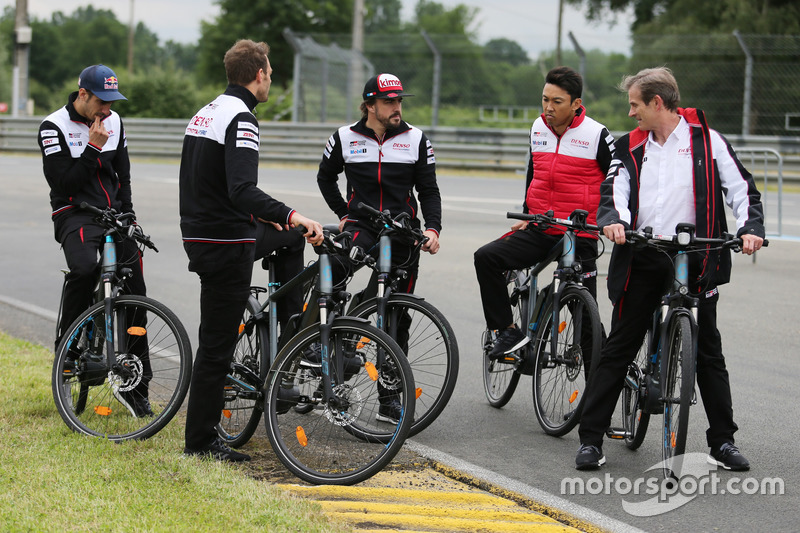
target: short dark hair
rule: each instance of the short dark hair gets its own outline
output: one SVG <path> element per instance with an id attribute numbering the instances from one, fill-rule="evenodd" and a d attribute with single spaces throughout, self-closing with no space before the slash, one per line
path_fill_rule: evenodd
<path id="1" fill-rule="evenodd" d="M 552 68 L 547 74 L 545 82 L 559 87 L 568 93 L 573 101 L 578 98 L 581 98 L 583 84 L 581 75 L 571 68 L 564 66 Z"/>
<path id="2" fill-rule="evenodd" d="M 271 48 L 264 42 L 257 42 L 247 39 L 243 39 L 237 41 L 226 53 L 224 57 L 224 64 L 228 83 L 244 86 L 255 80 L 258 72 L 261 69 L 267 70 L 267 57 Z"/>
<path id="3" fill-rule="evenodd" d="M 658 67 L 640 70 L 636 75 L 625 76 L 619 86 L 620 90 L 627 93 L 634 85 L 640 89 L 642 100 L 645 105 L 649 104 L 656 95 L 660 96 L 666 109 L 670 111 L 676 111 L 680 103 L 680 95 L 677 82 L 671 70 L 666 67 Z"/>

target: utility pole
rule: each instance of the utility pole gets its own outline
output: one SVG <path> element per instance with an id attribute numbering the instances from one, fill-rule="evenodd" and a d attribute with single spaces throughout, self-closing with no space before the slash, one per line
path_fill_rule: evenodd
<path id="1" fill-rule="evenodd" d="M 562 39 L 562 30 L 563 8 L 563 0 L 559 0 L 559 7 L 557 29 L 557 36 L 556 59 L 556 66 L 562 65 L 561 45 Z"/>
<path id="2" fill-rule="evenodd" d="M 29 24 L 27 0 L 16 0 L 15 37 L 15 47 L 12 88 L 12 116 L 27 116 L 33 113 L 28 102 L 29 88 L 28 76 L 29 70 L 29 54 L 32 37 L 32 30 Z"/>
<path id="3" fill-rule="evenodd" d="M 354 0 L 351 44 L 349 86 L 347 96 L 347 109 L 346 114 L 348 123 L 351 119 L 354 106 L 352 102 L 353 95 L 360 94 L 361 88 L 364 86 L 362 60 L 364 47 L 364 0 Z"/>
<path id="4" fill-rule="evenodd" d="M 129 24 L 128 41 L 128 45 L 127 68 L 129 77 L 133 75 L 134 39 L 134 29 L 135 25 L 134 18 L 134 0 L 130 0 Z"/>

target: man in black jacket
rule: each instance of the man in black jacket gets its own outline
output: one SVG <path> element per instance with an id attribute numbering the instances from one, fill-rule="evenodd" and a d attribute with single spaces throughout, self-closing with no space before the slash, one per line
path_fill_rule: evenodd
<path id="1" fill-rule="evenodd" d="M 63 294 L 63 305 L 55 343 L 56 349 L 65 330 L 92 302 L 93 289 L 98 275 L 98 258 L 103 246 L 104 228 L 94 221 L 94 215 L 78 208 L 83 201 L 97 208 L 112 208 L 121 213 L 133 212 L 130 169 L 125 132 L 120 116 L 110 109 L 114 101 L 127 99 L 118 91 L 118 79 L 110 68 L 99 64 L 84 68 L 78 80 L 78 90 L 70 95 L 66 105 L 49 115 L 40 125 L 38 141 L 43 157 L 43 170 L 50 188 L 50 200 L 56 240 L 61 244 L 69 270 Z M 125 281 L 128 294 L 146 295 L 140 252 L 133 240 L 123 240 L 117 251 L 118 263 L 131 269 L 131 276 Z M 119 401 L 135 416 L 153 415 L 147 396 L 147 383 L 143 381 L 135 390 L 114 393 Z"/>
<path id="2" fill-rule="evenodd" d="M 185 250 L 189 259 L 189 270 L 197 273 L 201 281 L 199 346 L 196 353 L 188 404 L 184 454 L 209 456 L 218 460 L 235 462 L 249 460 L 250 456 L 232 450 L 217 436 L 216 429 L 224 404 L 223 389 L 235 346 L 238 325 L 245 310 L 258 240 L 258 253 L 263 255 L 284 248 L 288 250 L 278 273 L 279 281 L 285 281 L 298 273 L 302 266 L 302 237 L 290 227 L 304 225 L 306 241 L 320 244 L 322 237 L 322 226 L 257 188 L 259 153 L 259 125 L 252 111 L 258 103 L 267 101 L 271 82 L 271 67 L 268 57 L 269 45 L 240 39 L 225 53 L 224 64 L 229 85 L 224 93 L 196 113 L 186 128 L 180 168 L 180 200 L 181 228 Z"/>
<path id="3" fill-rule="evenodd" d="M 718 237 L 728 230 L 722 195 L 735 216 L 738 236 L 743 239 L 742 252 L 749 255 L 761 248 L 765 234 L 762 204 L 752 176 L 743 166 L 728 142 L 717 132 L 709 127 L 702 110 L 678 107 L 680 97 L 677 83 L 670 70 L 664 67 L 644 70 L 623 80 L 620 88 L 628 94 L 630 108 L 629 115 L 637 120 L 639 127 L 615 142 L 615 157 L 601 189 L 601 199 L 597 219 L 606 237 L 614 242 L 608 277 L 609 296 L 614 304 L 611 329 L 585 393 L 585 404 L 579 431 L 581 446 L 576 458 L 576 468 L 583 470 L 595 469 L 605 463 L 602 441 L 621 390 L 628 365 L 635 357 L 653 314 L 673 276 L 671 258 L 650 249 L 639 250 L 626 245 L 625 230 L 651 227 L 654 234 L 673 235 L 678 223 L 694 223 L 698 237 Z M 730 385 L 715 314 L 720 286 L 730 280 L 731 260 L 729 251 L 709 250 L 690 259 L 690 291 L 698 296 L 697 382 L 709 423 L 706 435 L 712 461 L 725 469 L 748 470 L 750 464 L 734 444 L 734 434 L 738 427 L 734 421 Z"/>
<path id="4" fill-rule="evenodd" d="M 368 80 L 364 89 L 361 107 L 362 120 L 340 128 L 328 139 L 318 171 L 317 182 L 327 204 L 340 219 L 339 228 L 353 233 L 353 244 L 377 257 L 378 232 L 358 208 L 361 202 L 381 211 L 388 210 L 394 218 L 401 213 L 409 214 L 413 225 L 420 229 L 419 208 L 414 192 L 416 188 L 425 221 L 425 234 L 428 238 L 422 249 L 432 254 L 438 253 L 441 227 L 441 200 L 436 178 L 434 153 L 430 142 L 422 131 L 402 120 L 402 99 L 410 94 L 404 93 L 400 80 L 395 75 L 383 73 Z M 400 401 L 383 398 L 378 419 L 395 424 L 400 415 Z M 411 247 L 400 240 L 392 240 L 392 264 L 405 262 L 411 254 Z M 413 293 L 417 278 L 419 260 L 417 256 L 407 269 L 408 276 L 399 290 L 406 293 Z M 342 283 L 351 267 L 347 261 L 335 258 L 332 265 L 334 283 Z M 347 200 L 342 196 L 337 181 L 343 171 L 347 181 Z M 372 295 L 375 287 L 368 287 L 367 294 Z"/>

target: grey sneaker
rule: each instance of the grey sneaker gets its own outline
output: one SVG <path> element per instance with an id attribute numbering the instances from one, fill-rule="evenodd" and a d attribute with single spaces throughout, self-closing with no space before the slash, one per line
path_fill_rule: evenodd
<path id="1" fill-rule="evenodd" d="M 730 443 L 725 443 L 717 448 L 711 449 L 709 456 L 709 463 L 718 465 L 727 470 L 736 471 L 747 471 L 750 467 L 749 461 L 745 458 L 734 444 Z"/>
<path id="2" fill-rule="evenodd" d="M 606 458 L 604 456 L 600 447 L 592 445 L 581 444 L 580 448 L 576 457 L 576 469 L 581 470 L 593 470 L 598 468 L 606 462 Z"/>
<path id="3" fill-rule="evenodd" d="M 516 327 L 508 328 L 501 331 L 488 357 L 492 360 L 500 359 L 505 355 L 509 354 L 521 348 L 530 342 L 530 338 L 525 335 Z"/>

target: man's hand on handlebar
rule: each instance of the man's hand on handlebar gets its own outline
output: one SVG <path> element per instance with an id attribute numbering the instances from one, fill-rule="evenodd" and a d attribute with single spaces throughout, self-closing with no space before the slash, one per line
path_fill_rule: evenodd
<path id="1" fill-rule="evenodd" d="M 764 243 L 764 239 L 755 235 L 749 234 L 741 234 L 742 244 L 742 253 L 746 255 L 751 255 L 760 249 Z"/>
<path id="2" fill-rule="evenodd" d="M 530 221 L 526 220 L 519 220 L 512 224 L 511 229 L 513 231 L 517 231 L 524 230 L 529 225 Z"/>
<path id="3" fill-rule="evenodd" d="M 322 225 L 318 222 L 308 218 L 296 211 L 291 215 L 290 222 L 293 227 L 296 226 L 301 225 L 305 227 L 306 231 L 303 235 L 306 239 L 307 242 L 313 245 L 318 245 L 322 243 L 323 239 L 323 230 Z"/>
<path id="4" fill-rule="evenodd" d="M 432 255 L 438 253 L 440 246 L 438 233 L 433 230 L 426 230 L 423 234 L 427 237 L 427 241 L 422 245 L 422 250 L 428 252 Z"/>
<path id="5" fill-rule="evenodd" d="M 610 240 L 616 244 L 623 244 L 626 242 L 625 233 L 625 226 L 619 223 L 615 223 L 603 227 L 603 234 Z"/>

